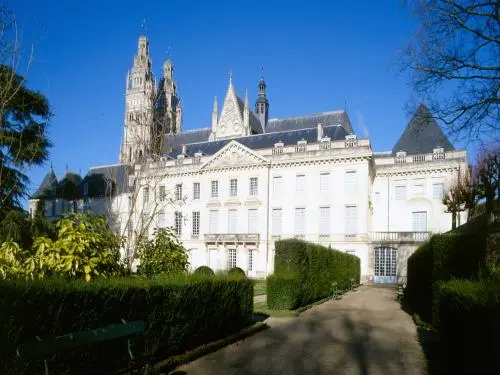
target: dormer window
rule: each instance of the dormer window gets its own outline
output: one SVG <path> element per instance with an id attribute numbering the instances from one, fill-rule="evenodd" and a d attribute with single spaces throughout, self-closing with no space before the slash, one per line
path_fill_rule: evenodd
<path id="1" fill-rule="evenodd" d="M 274 144 L 274 147 L 272 151 L 272 154 L 281 154 L 283 153 L 283 149 L 284 145 L 282 142 L 279 142 Z"/>
<path id="2" fill-rule="evenodd" d="M 398 164 L 402 163 L 406 163 L 406 151 L 398 151 L 396 154 L 395 163 L 399 163 Z"/>
<path id="3" fill-rule="evenodd" d="M 200 152 L 196 152 L 194 155 L 193 160 L 193 164 L 197 164 L 201 163 L 202 153 Z"/>
<path id="4" fill-rule="evenodd" d="M 322 137 L 320 141 L 319 148 L 322 150 L 327 150 L 331 148 L 331 141 L 330 137 Z"/>
<path id="5" fill-rule="evenodd" d="M 358 142 L 357 137 L 355 134 L 350 134 L 345 136 L 345 147 L 347 148 L 356 147 L 358 146 Z"/>
<path id="6" fill-rule="evenodd" d="M 185 156 L 183 154 L 179 154 L 178 156 L 177 154 L 176 165 L 182 165 L 184 161 Z"/>
<path id="7" fill-rule="evenodd" d="M 296 152 L 305 152 L 307 147 L 307 141 L 303 139 L 299 141 L 298 140 L 296 147 Z"/>
<path id="8" fill-rule="evenodd" d="M 433 154 L 432 159 L 435 160 L 441 160 L 445 159 L 444 147 L 437 147 L 433 149 Z"/>

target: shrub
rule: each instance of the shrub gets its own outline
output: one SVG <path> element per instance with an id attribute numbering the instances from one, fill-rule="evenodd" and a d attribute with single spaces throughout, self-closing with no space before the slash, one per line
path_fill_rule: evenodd
<path id="1" fill-rule="evenodd" d="M 404 292 L 404 302 L 412 312 L 416 313 L 426 322 L 432 322 L 432 263 L 433 262 L 432 245 L 429 241 L 421 246 L 408 258 L 407 273 L 407 285 Z"/>
<path id="2" fill-rule="evenodd" d="M 298 278 L 294 276 L 280 275 L 271 275 L 267 277 L 267 304 L 269 308 L 277 310 L 286 309 L 294 309 L 300 306 L 300 294 L 301 284 Z"/>
<path id="3" fill-rule="evenodd" d="M 360 274 L 360 261 L 358 257 L 301 240 L 289 239 L 290 240 L 277 241 L 275 247 L 275 275 L 285 277 L 284 286 L 290 278 L 296 280 L 299 285 L 293 308 L 300 307 L 327 297 L 332 294 L 332 282 L 337 282 L 338 288 L 347 289 L 350 285 L 350 279 L 354 278 L 359 284 Z M 279 308 L 272 305 L 269 301 L 278 301 L 281 297 L 273 297 L 272 292 L 277 292 L 278 288 L 268 288 L 268 306 L 272 308 Z M 271 278 L 271 283 L 282 283 L 282 281 L 275 281 Z"/>
<path id="4" fill-rule="evenodd" d="M 253 286 L 250 280 L 215 277 L 202 279 L 184 276 L 176 278 L 148 279 L 115 278 L 85 283 L 79 280 L 70 281 L 46 279 L 42 281 L 0 281 L 0 318 L 6 328 L 0 331 L 0 374 L 38 373 L 43 370 L 43 361 L 31 362 L 26 368 L 15 360 L 15 349 L 21 343 L 34 340 L 35 336 L 49 338 L 72 332 L 79 332 L 121 322 L 122 317 L 125 321 L 145 320 L 146 332 L 136 340 L 136 354 L 145 356 L 151 361 L 160 360 L 235 332 L 251 322 L 253 306 Z M 65 373 L 65 366 L 71 365 L 71 373 L 110 373 L 112 369 L 123 367 L 128 363 L 127 340 L 120 339 L 110 343 L 99 344 L 73 351 L 68 357 L 56 355 L 51 362 L 51 373 Z"/>
<path id="5" fill-rule="evenodd" d="M 210 277 L 215 275 L 214 271 L 209 267 L 207 266 L 200 266 L 194 271 L 193 275 L 196 276 Z"/>
<path id="6" fill-rule="evenodd" d="M 440 310 L 440 331 L 443 362 L 447 365 L 447 369 L 443 369 L 443 373 L 486 374 L 500 373 L 500 320 L 500 283 L 483 280 L 479 281 L 467 280 L 452 280 L 441 284 L 439 290 Z"/>
<path id="7" fill-rule="evenodd" d="M 233 277 L 240 278 L 238 277 L 246 278 L 246 274 L 245 273 L 242 269 L 238 267 L 233 267 L 235 268 L 230 269 L 228 273 L 228 276 Z"/>

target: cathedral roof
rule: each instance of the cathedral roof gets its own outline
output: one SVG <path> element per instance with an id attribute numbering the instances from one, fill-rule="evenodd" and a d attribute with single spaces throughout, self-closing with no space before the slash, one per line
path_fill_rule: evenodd
<path id="1" fill-rule="evenodd" d="M 164 155 L 170 153 L 170 149 L 175 149 L 179 148 L 184 144 L 188 144 L 192 143 L 208 141 L 211 132 L 211 128 L 202 128 L 198 129 L 190 130 L 174 134 L 166 134 L 164 140 L 163 151 Z"/>
<path id="2" fill-rule="evenodd" d="M 322 123 L 323 126 L 340 125 L 346 130 L 348 134 L 353 133 L 353 130 L 348 116 L 346 110 L 340 110 L 336 111 L 333 111 L 303 116 L 275 119 L 269 119 L 268 123 L 265 129 L 266 133 L 309 128 L 316 127 L 318 123 Z"/>
<path id="3" fill-rule="evenodd" d="M 263 133 L 263 130 L 260 121 L 252 110 L 249 110 L 249 122 L 250 128 L 253 133 L 259 134 Z M 244 102 L 236 93 L 236 97 L 242 118 L 243 118 L 244 112 Z"/>
<path id="4" fill-rule="evenodd" d="M 443 147 L 445 151 L 454 150 L 454 147 L 439 126 L 427 107 L 422 102 L 406 127 L 403 133 L 393 148 L 391 153 L 395 154 L 399 151 L 405 151 L 408 155 L 426 153 L 432 153 L 434 148 Z"/>
<path id="5" fill-rule="evenodd" d="M 200 152 L 205 155 L 211 155 L 217 152 L 228 143 L 234 140 L 252 149 L 273 148 L 275 143 L 281 142 L 285 145 L 294 145 L 300 140 L 304 139 L 309 143 L 317 142 L 317 128 L 315 124 L 314 128 L 300 129 L 292 131 L 286 131 L 252 135 L 248 136 L 227 139 L 186 144 L 186 153 L 193 156 L 195 152 Z M 343 126 L 334 125 L 324 127 L 323 135 L 329 137 L 333 140 L 343 140 L 348 133 Z M 175 158 L 181 151 L 180 147 L 175 149 L 167 155 Z"/>
<path id="6" fill-rule="evenodd" d="M 39 187 L 36 191 L 31 197 L 31 199 L 40 199 L 54 197 L 56 189 L 58 182 L 55 174 L 52 168 L 51 168 L 46 175 L 42 181 Z"/>

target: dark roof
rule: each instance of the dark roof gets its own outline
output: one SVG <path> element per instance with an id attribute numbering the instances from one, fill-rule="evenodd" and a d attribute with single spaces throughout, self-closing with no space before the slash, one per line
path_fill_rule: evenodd
<path id="1" fill-rule="evenodd" d="M 117 164 L 113 165 L 91 168 L 80 185 L 80 193 L 83 197 L 83 187 L 86 182 L 88 185 L 88 197 L 98 197 L 109 196 L 110 192 L 110 187 L 112 195 L 126 193 L 128 189 L 128 177 L 133 168 L 125 164 Z"/>
<path id="2" fill-rule="evenodd" d="M 304 116 L 293 117 L 278 119 L 269 119 L 268 123 L 265 130 L 266 133 L 276 132 L 309 128 L 316 127 L 318 123 L 322 123 L 323 126 L 340 125 L 350 134 L 354 133 L 348 116 L 346 110 L 341 110 L 339 111 L 326 112 L 322 113 Z"/>
<path id="3" fill-rule="evenodd" d="M 445 151 L 454 150 L 454 147 L 439 126 L 429 110 L 424 104 L 420 104 L 420 105 L 405 129 L 403 133 L 393 148 L 391 153 L 395 154 L 399 151 L 405 151 L 408 155 L 426 153 L 432 153 L 433 149 L 437 147 L 443 147 Z"/>
<path id="4" fill-rule="evenodd" d="M 273 147 L 275 143 L 282 142 L 286 145 L 296 144 L 300 140 L 304 139 L 309 143 L 317 142 L 317 127 L 312 128 L 296 130 L 253 135 L 249 136 L 220 140 L 188 144 L 186 146 L 186 154 L 193 155 L 197 152 L 201 152 L 205 155 L 210 155 L 214 154 L 231 141 L 234 140 L 252 149 L 256 149 L 269 148 Z M 330 137 L 333 140 L 343 140 L 348 133 L 342 126 L 328 126 L 324 128 L 324 136 Z M 168 155 L 175 158 L 182 150 L 179 147 Z"/>
<path id="5" fill-rule="evenodd" d="M 253 133 L 259 134 L 263 133 L 263 130 L 260 121 L 254 113 L 249 109 L 249 122 L 250 128 Z M 236 96 L 236 97 L 241 115 L 242 118 L 244 118 L 244 103 L 242 99 L 237 95 Z"/>
<path id="6" fill-rule="evenodd" d="M 78 193 L 78 186 L 82 180 L 81 176 L 79 174 L 70 172 L 66 172 L 65 174 L 57 186 L 57 197 L 66 199 L 71 200 L 78 198 L 79 194 Z"/>
<path id="7" fill-rule="evenodd" d="M 184 144 L 187 144 L 197 142 L 202 142 L 207 141 L 211 132 L 211 128 L 202 128 L 198 129 L 186 131 L 175 134 L 166 134 L 164 139 L 163 152 L 164 154 L 168 154 L 171 147 L 174 149 L 179 148 Z"/>
<path id="8" fill-rule="evenodd" d="M 55 194 L 58 182 L 55 174 L 52 167 L 47 173 L 36 192 L 31 196 L 31 199 L 41 199 L 46 198 L 55 197 Z"/>

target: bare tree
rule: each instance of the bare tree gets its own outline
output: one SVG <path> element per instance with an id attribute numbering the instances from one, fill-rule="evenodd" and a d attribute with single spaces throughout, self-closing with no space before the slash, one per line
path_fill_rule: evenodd
<path id="1" fill-rule="evenodd" d="M 500 147 L 498 144 L 483 147 L 479 154 L 477 163 L 474 168 L 473 179 L 477 200 L 485 200 L 485 209 L 486 213 L 492 212 L 496 203 L 500 197 Z"/>
<path id="2" fill-rule="evenodd" d="M 460 212 L 473 209 L 475 201 L 475 193 L 474 186 L 471 179 L 471 169 L 464 170 L 459 169 L 454 179 L 450 181 L 450 182 L 446 188 L 442 200 L 443 204 L 446 206 L 447 212 L 452 214 L 452 229 L 456 228 Z"/>
<path id="3" fill-rule="evenodd" d="M 426 101 L 434 115 L 447 125 L 447 132 L 456 137 L 471 141 L 480 138 L 498 140 L 500 135 L 500 13 L 500 3 L 496 1 L 466 0 L 406 0 L 409 6 L 420 22 L 420 28 L 403 52 L 402 62 L 403 70 L 410 70 L 412 85 L 418 97 Z"/>

